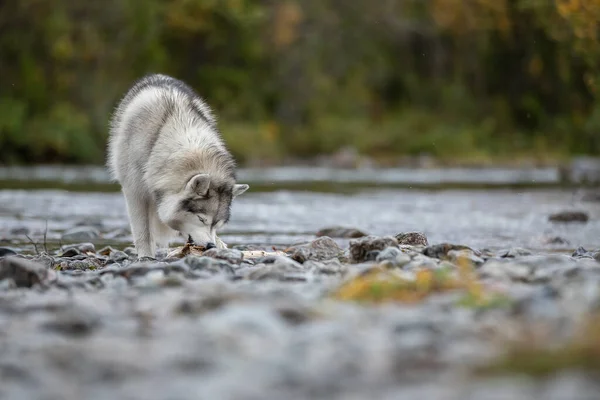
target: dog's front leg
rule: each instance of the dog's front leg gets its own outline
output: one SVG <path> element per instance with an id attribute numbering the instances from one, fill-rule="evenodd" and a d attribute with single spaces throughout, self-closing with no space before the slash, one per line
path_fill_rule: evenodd
<path id="1" fill-rule="evenodd" d="M 132 234 L 136 250 L 138 254 L 138 258 L 146 257 L 155 258 L 155 244 L 149 218 L 150 204 L 148 200 L 142 196 L 132 194 L 124 191 Z"/>

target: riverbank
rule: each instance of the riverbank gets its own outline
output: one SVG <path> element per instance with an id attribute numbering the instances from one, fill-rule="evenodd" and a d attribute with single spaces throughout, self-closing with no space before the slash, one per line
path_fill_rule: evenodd
<path id="1" fill-rule="evenodd" d="M 217 250 L 181 259 L 137 260 L 133 249 L 96 248 L 93 244 L 76 243 L 30 256 L 8 256 L 0 260 L 0 327 L 5 346 L 0 347 L 0 370 L 4 378 L 0 393 L 5 399 L 62 398 L 100 398 L 193 399 L 200 397 L 226 399 L 317 398 L 340 399 L 372 397 L 386 399 L 434 398 L 439 399 L 477 399 L 506 398 L 527 400 L 552 398 L 591 399 L 597 393 L 599 362 L 592 354 L 597 354 L 597 305 L 600 300 L 600 252 L 581 249 L 569 255 L 537 254 L 522 248 L 487 251 L 454 244 L 432 243 L 420 233 L 405 235 L 356 238 L 343 247 L 327 236 L 285 249 L 287 255 L 245 259 L 239 249 Z"/>

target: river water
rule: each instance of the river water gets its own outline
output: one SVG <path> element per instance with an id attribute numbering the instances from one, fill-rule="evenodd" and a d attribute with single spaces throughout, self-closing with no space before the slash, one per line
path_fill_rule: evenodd
<path id="1" fill-rule="evenodd" d="M 529 187 L 508 189 L 506 185 L 528 183 L 554 183 L 558 177 L 553 170 L 414 170 L 352 171 L 298 168 L 282 168 L 265 170 L 240 170 L 240 180 L 251 184 L 251 189 L 234 201 L 231 222 L 220 235 L 228 244 L 287 245 L 311 239 L 320 228 L 337 225 L 357 228 L 374 235 L 394 235 L 401 232 L 424 231 L 431 243 L 448 242 L 460 243 L 478 248 L 492 248 L 525 247 L 538 250 L 571 251 L 579 246 L 596 247 L 600 236 L 600 202 L 582 202 L 580 192 L 574 189 Z M 39 243 L 45 232 L 48 241 L 58 241 L 64 231 L 78 225 L 95 226 L 100 232 L 102 241 L 119 246 L 131 245 L 124 199 L 116 187 L 107 192 L 97 191 L 93 185 L 107 182 L 108 178 L 103 168 L 41 168 L 3 169 L 0 173 L 6 187 L 0 191 L 0 243 L 26 247 L 29 240 L 24 233 Z M 89 182 L 91 191 L 73 191 L 50 189 L 9 189 L 8 179 Z M 591 216 L 587 224 L 555 224 L 548 221 L 550 213 L 564 210 L 583 210 Z M 494 183 L 498 188 L 474 189 L 442 189 L 445 183 L 461 184 Z M 438 189 L 395 188 L 390 185 L 420 184 L 440 185 Z M 318 181 L 322 186 L 291 189 L 284 183 L 308 183 Z"/>

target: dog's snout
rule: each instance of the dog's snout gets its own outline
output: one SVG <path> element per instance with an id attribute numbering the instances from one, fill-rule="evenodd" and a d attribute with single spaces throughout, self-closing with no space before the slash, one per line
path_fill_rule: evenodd
<path id="1" fill-rule="evenodd" d="M 208 242 L 205 247 L 206 247 L 207 251 L 209 249 L 216 248 L 216 245 L 214 243 L 210 242 Z"/>

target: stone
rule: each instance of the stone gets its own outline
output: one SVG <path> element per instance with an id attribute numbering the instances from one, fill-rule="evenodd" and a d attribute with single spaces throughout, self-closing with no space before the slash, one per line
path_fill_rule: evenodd
<path id="1" fill-rule="evenodd" d="M 589 215 L 585 212 L 581 211 L 562 211 L 550 215 L 548 218 L 550 222 L 561 223 L 587 223 L 589 219 Z"/>
<path id="2" fill-rule="evenodd" d="M 407 264 L 411 261 L 411 257 L 407 254 L 403 252 L 398 248 L 394 247 L 388 247 L 381 251 L 378 255 L 376 259 L 377 262 L 389 261 L 395 267 L 402 267 Z"/>
<path id="3" fill-rule="evenodd" d="M 448 252 L 447 256 L 450 261 L 458 265 L 460 262 L 465 260 L 474 265 L 479 266 L 483 265 L 485 261 L 480 257 L 474 254 L 474 252 L 470 250 L 452 250 Z"/>
<path id="4" fill-rule="evenodd" d="M 330 259 L 332 260 L 320 261 L 308 261 L 303 264 L 304 268 L 316 274 L 331 275 L 343 274 L 348 268 L 337 259 Z"/>
<path id="5" fill-rule="evenodd" d="M 0 280 L 7 279 L 12 279 L 18 287 L 31 287 L 37 284 L 45 284 L 49 276 L 48 270 L 44 265 L 16 256 L 10 256 L 0 260 Z"/>
<path id="6" fill-rule="evenodd" d="M 233 275 L 235 273 L 234 266 L 227 261 L 204 256 L 200 256 L 188 255 L 183 259 L 185 264 L 189 266 L 190 270 L 195 271 L 199 271 L 208 272 L 212 274 L 217 274 L 224 273 L 229 275 Z"/>
<path id="7" fill-rule="evenodd" d="M 399 245 L 423 246 L 429 246 L 427 238 L 423 233 L 419 232 L 409 232 L 407 233 L 400 233 L 395 236 L 396 240 L 397 240 Z"/>
<path id="8" fill-rule="evenodd" d="M 570 242 L 566 239 L 562 237 L 558 236 L 548 236 L 550 237 L 545 237 L 541 240 L 543 244 L 548 245 L 562 245 L 566 246 L 570 245 Z"/>
<path id="9" fill-rule="evenodd" d="M 90 310 L 79 307 L 73 306 L 55 313 L 54 319 L 42 325 L 48 330 L 63 334 L 70 336 L 87 336 L 100 326 L 100 320 L 98 316 Z"/>
<path id="10" fill-rule="evenodd" d="M 329 237 L 323 236 L 309 243 L 288 248 L 285 252 L 290 254 L 291 258 L 299 263 L 303 263 L 309 260 L 318 261 L 327 260 L 339 257 L 343 252 L 337 243 Z"/>
<path id="11" fill-rule="evenodd" d="M 109 259 L 111 260 L 118 263 L 129 259 L 129 257 L 125 252 L 121 251 L 114 251 L 110 254 Z"/>
<path id="12" fill-rule="evenodd" d="M 122 251 L 125 253 L 130 257 L 137 257 L 137 252 L 135 248 L 133 247 L 127 247 Z"/>
<path id="13" fill-rule="evenodd" d="M 25 226 L 21 227 L 17 227 L 13 228 L 10 230 L 10 234 L 14 236 L 28 235 L 30 233 L 30 229 L 27 227 L 23 227 Z"/>
<path id="14" fill-rule="evenodd" d="M 220 249 L 215 248 L 207 250 L 203 254 L 203 256 L 217 259 L 224 260 L 231 264 L 240 265 L 243 259 L 243 254 L 240 250 L 232 249 Z"/>
<path id="15" fill-rule="evenodd" d="M 424 249 L 423 254 L 429 257 L 440 259 L 445 259 L 450 251 L 455 250 L 465 250 L 470 251 L 477 256 L 481 256 L 481 254 L 467 246 L 448 243 L 443 243 L 439 244 L 433 245 Z"/>
<path id="16" fill-rule="evenodd" d="M 333 226 L 331 227 L 323 228 L 316 233 L 316 237 L 321 237 L 325 236 L 333 238 L 358 238 L 363 237 L 368 235 L 360 230 L 353 228 L 346 227 L 340 226 Z"/>
<path id="17" fill-rule="evenodd" d="M 572 253 L 571 257 L 578 259 L 585 258 L 589 258 L 599 260 L 600 258 L 600 250 L 589 251 L 584 248 L 580 246 Z"/>
<path id="18" fill-rule="evenodd" d="M 248 273 L 247 278 L 251 280 L 263 280 L 267 279 L 284 280 L 291 280 L 288 278 L 298 278 L 298 273 L 303 274 L 306 268 L 300 263 L 288 258 L 281 257 L 272 264 L 259 264 Z"/>
<path id="19" fill-rule="evenodd" d="M 60 257 L 70 258 L 76 256 L 80 255 L 82 253 L 74 246 L 72 246 L 67 249 L 61 252 Z"/>
<path id="20" fill-rule="evenodd" d="M 64 254 L 70 250 L 73 249 L 79 254 L 83 253 L 84 254 L 93 253 L 95 254 L 96 252 L 94 244 L 89 242 L 83 242 L 85 243 L 81 243 L 75 244 L 62 246 L 61 249 L 61 256 L 66 257 L 71 257 L 78 254 L 68 255 L 70 256 L 64 255 Z"/>
<path id="21" fill-rule="evenodd" d="M 0 258 L 17 255 L 18 253 L 18 251 L 16 249 L 8 247 L 0 247 Z"/>
<path id="22" fill-rule="evenodd" d="M 512 258 L 530 255 L 534 254 L 529 250 L 522 248 L 513 248 L 509 249 L 503 250 L 498 253 L 498 256 L 502 258 Z"/>
<path id="23" fill-rule="evenodd" d="M 352 262 L 356 263 L 363 262 L 369 258 L 373 257 L 368 255 L 370 252 L 383 250 L 388 247 L 398 247 L 398 242 L 394 237 L 388 236 L 382 237 L 368 236 L 366 237 L 350 241 L 349 248 L 350 258 Z"/>
<path id="24" fill-rule="evenodd" d="M 97 228 L 90 226 L 78 226 L 64 232 L 62 235 L 62 241 L 70 241 L 91 240 L 99 238 L 100 234 Z"/>

